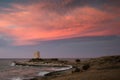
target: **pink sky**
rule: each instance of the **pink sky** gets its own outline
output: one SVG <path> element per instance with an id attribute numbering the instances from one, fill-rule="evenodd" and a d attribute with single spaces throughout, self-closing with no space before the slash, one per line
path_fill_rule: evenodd
<path id="1" fill-rule="evenodd" d="M 75 7 L 74 9 L 70 8 L 70 9 L 64 11 L 63 8 L 64 10 L 65 5 L 70 3 L 74 0 L 69 0 L 64 2 L 60 4 L 62 5 L 58 5 L 54 3 L 46 2 L 40 2 L 34 3 L 30 5 L 24 5 L 16 3 L 14 3 L 10 4 L 11 8 L 1 8 L 1 10 L 5 11 L 2 13 L 1 11 L 0 16 L 0 34 L 3 36 L 8 36 L 14 40 L 13 44 L 16 45 L 32 45 L 36 44 L 36 40 L 42 41 L 49 40 L 61 39 L 74 37 L 93 36 L 105 36 L 116 35 L 120 35 L 120 9 L 117 8 L 119 7 L 114 6 L 110 6 L 106 4 L 103 6 L 101 7 L 106 9 L 106 11 L 92 6 L 87 5 L 80 7 Z M 56 9 L 57 6 L 57 8 L 56 12 L 54 9 Z M 62 11 L 63 9 L 63 13 L 61 13 Z"/>

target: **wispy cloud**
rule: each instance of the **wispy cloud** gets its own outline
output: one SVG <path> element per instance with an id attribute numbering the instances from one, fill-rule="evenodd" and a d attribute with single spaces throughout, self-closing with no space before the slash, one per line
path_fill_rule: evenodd
<path id="1" fill-rule="evenodd" d="M 42 1 L 38 0 L 38 1 L 31 4 L 27 4 L 28 2 L 24 3 L 26 4 L 15 3 L 11 3 L 8 5 L 12 6 L 10 8 L 6 7 L 1 7 L 0 10 L 3 12 L 0 12 L 0 33 L 1 35 L 5 35 L 11 37 L 15 41 L 14 44 L 17 45 L 32 45 L 37 43 L 35 40 L 39 41 L 50 40 L 67 38 L 85 36 L 101 36 L 116 35 L 120 35 L 120 30 L 119 32 L 120 26 L 120 11 L 116 5 L 115 7 L 116 2 L 115 1 L 112 5 L 112 1 L 108 5 L 106 2 L 103 6 L 103 2 L 99 0 L 96 0 L 95 3 L 100 5 L 98 6 L 94 5 L 94 3 L 90 3 L 90 2 L 86 0 L 87 1 L 86 3 L 82 0 L 66 0 L 56 1 L 52 0 L 50 1 L 44 0 Z M 98 1 L 102 3 L 97 3 L 96 1 Z"/>

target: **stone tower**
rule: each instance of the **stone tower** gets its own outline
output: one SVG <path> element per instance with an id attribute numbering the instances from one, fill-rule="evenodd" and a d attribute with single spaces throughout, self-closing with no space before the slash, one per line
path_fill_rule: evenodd
<path id="1" fill-rule="evenodd" d="M 40 57 L 40 52 L 38 51 L 37 50 L 34 54 L 34 58 L 35 58 L 39 59 Z"/>

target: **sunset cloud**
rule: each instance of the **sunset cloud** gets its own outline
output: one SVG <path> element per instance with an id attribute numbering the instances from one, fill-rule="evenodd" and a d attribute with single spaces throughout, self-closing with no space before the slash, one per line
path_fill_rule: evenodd
<path id="1" fill-rule="evenodd" d="M 38 0 L 38 1 L 31 4 L 29 4 L 25 3 L 28 5 L 17 3 L 11 3 L 9 8 L 7 7 L 1 7 L 0 10 L 2 10 L 2 12 L 0 12 L 0 34 L 2 35 L 11 37 L 14 42 L 12 43 L 15 45 L 32 45 L 37 44 L 37 41 L 42 41 L 60 39 L 75 37 L 92 36 L 103 36 L 116 35 L 120 35 L 120 11 L 117 6 L 116 8 L 114 5 L 108 4 L 107 3 L 104 5 L 94 7 L 91 3 L 87 2 L 87 4 L 83 3 L 85 2 L 81 0 L 65 0 L 57 1 L 53 2 L 53 0 L 49 1 L 46 0 L 42 1 Z M 81 4 L 80 6 L 77 4 Z M 116 4 L 118 3 L 113 3 Z"/>

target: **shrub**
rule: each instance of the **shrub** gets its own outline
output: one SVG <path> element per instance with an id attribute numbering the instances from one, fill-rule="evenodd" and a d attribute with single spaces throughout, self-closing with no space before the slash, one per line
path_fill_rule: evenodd
<path id="1" fill-rule="evenodd" d="M 88 70 L 90 67 L 90 65 L 88 64 L 86 64 L 82 66 L 83 71 L 84 70 Z"/>
<path id="2" fill-rule="evenodd" d="M 75 71 L 73 72 L 80 72 L 80 69 L 79 68 L 75 68 Z"/>
<path id="3" fill-rule="evenodd" d="M 76 72 L 80 72 L 81 71 L 80 68 L 79 68 L 75 66 L 74 67 L 74 71 L 73 69 L 72 73 Z"/>
<path id="4" fill-rule="evenodd" d="M 76 61 L 75 59 L 76 63 L 82 62 L 79 60 L 81 59 L 76 59 Z"/>

